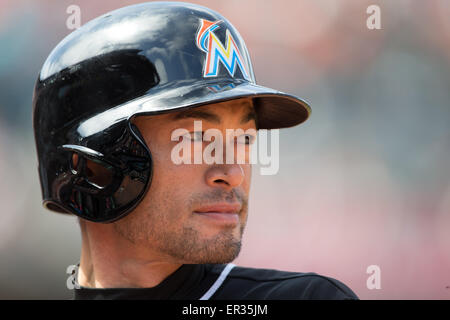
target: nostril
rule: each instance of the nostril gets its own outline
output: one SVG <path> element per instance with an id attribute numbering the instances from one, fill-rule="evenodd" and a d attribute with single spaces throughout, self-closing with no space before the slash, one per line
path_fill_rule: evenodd
<path id="1" fill-rule="evenodd" d="M 221 183 L 228 184 L 225 180 L 221 179 L 217 179 L 213 181 L 216 183 Z"/>

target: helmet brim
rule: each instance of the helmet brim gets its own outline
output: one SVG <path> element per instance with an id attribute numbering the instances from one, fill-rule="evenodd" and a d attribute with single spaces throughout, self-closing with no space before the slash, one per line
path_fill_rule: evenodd
<path id="1" fill-rule="evenodd" d="M 291 95 L 269 88 L 246 82 L 226 82 L 216 81 L 207 84 L 194 85 L 181 88 L 183 99 L 183 105 L 168 102 L 175 99 L 179 96 L 178 87 L 171 98 L 167 91 L 158 98 L 158 95 L 150 97 L 148 101 L 144 102 L 142 106 L 142 110 L 137 113 L 147 113 L 160 112 L 162 104 L 164 107 L 164 112 L 172 111 L 180 111 L 186 108 L 190 108 L 237 99 L 252 97 L 257 115 L 259 129 L 275 129 L 292 127 L 302 123 L 308 119 L 311 113 L 311 107 L 306 101 L 295 96 Z"/>
<path id="2" fill-rule="evenodd" d="M 244 98 L 252 98 L 254 103 L 258 121 L 258 129 L 276 129 L 292 127 L 302 123 L 307 120 L 311 113 L 311 108 L 307 102 L 297 97 L 269 88 L 257 85 L 244 81 L 237 81 L 231 82 L 227 79 L 223 81 L 222 80 L 195 82 L 185 81 L 171 84 L 167 86 L 159 86 L 158 90 L 152 90 L 138 98 L 105 111 L 82 122 L 78 127 L 78 133 L 85 137 L 100 132 L 110 125 L 136 116 L 158 114 L 180 111 L 209 104 Z"/>

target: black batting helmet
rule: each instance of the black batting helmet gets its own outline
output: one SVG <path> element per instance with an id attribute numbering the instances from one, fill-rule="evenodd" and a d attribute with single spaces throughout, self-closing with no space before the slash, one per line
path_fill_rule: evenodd
<path id="1" fill-rule="evenodd" d="M 144 196 L 150 185 L 152 174 L 151 152 L 130 119 L 136 116 L 162 113 L 240 98 L 252 98 L 258 118 L 258 129 L 266 129 L 290 127 L 305 121 L 310 113 L 310 108 L 303 100 L 256 84 L 249 55 L 243 40 L 236 29 L 221 15 L 205 7 L 179 2 L 151 2 L 126 7 L 103 15 L 87 23 L 63 39 L 50 54 L 43 66 L 35 86 L 33 101 L 33 121 L 44 207 L 54 211 L 74 214 L 82 218 L 97 222 L 109 222 L 119 219 L 131 211 Z M 101 178 L 93 174 L 87 163 L 102 171 Z"/>

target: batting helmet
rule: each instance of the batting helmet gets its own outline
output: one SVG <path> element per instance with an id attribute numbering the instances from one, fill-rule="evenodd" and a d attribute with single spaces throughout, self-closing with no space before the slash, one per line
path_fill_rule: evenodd
<path id="1" fill-rule="evenodd" d="M 151 2 L 125 7 L 100 16 L 70 34 L 57 45 L 44 63 L 35 86 L 33 98 L 33 121 L 44 207 L 54 211 L 68 213 L 96 222 L 112 222 L 129 213 L 144 196 L 150 185 L 152 174 L 151 152 L 131 120 L 135 116 L 162 113 L 240 98 L 252 98 L 258 118 L 258 128 L 268 129 L 294 126 L 306 120 L 310 112 L 309 106 L 301 99 L 256 84 L 249 55 L 243 40 L 236 29 L 223 17 L 210 9 L 196 5 L 176 2 Z"/>

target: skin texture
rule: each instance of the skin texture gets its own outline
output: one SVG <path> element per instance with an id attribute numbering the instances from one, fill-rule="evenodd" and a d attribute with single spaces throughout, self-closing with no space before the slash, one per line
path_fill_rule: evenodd
<path id="1" fill-rule="evenodd" d="M 102 288 L 113 287 L 154 287 L 183 264 L 212 263 L 225 263 L 234 260 L 240 252 L 242 236 L 247 220 L 251 173 L 251 163 L 237 164 L 235 160 L 233 164 L 175 164 L 171 159 L 171 150 L 182 140 L 172 141 L 171 136 L 175 129 L 186 128 L 190 133 L 194 132 L 194 120 L 202 120 L 202 131 L 213 128 L 218 129 L 226 138 L 226 129 L 256 129 L 253 106 L 250 99 L 240 99 L 198 107 L 186 111 L 150 116 L 141 116 L 134 119 L 134 124 L 138 127 L 152 154 L 154 172 L 150 188 L 144 198 L 132 212 L 116 222 L 107 224 L 95 223 L 85 220 L 80 220 L 82 235 L 82 248 L 78 281 L 82 286 Z M 197 212 L 206 206 L 219 204 L 232 205 L 238 218 L 234 221 L 219 219 Z M 226 140 L 235 148 L 234 157 L 237 157 L 236 147 L 245 140 Z M 251 146 L 244 143 L 246 157 Z M 223 146 L 223 157 L 226 158 L 226 142 Z M 194 134 L 188 134 L 190 138 L 199 137 Z M 203 141 L 203 148 L 210 143 Z"/>

